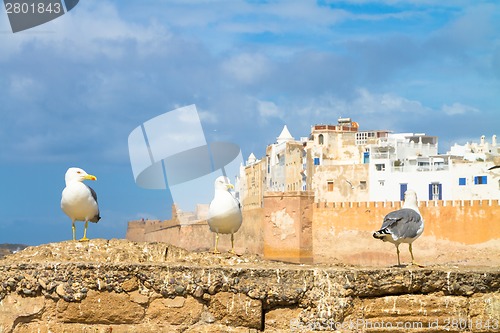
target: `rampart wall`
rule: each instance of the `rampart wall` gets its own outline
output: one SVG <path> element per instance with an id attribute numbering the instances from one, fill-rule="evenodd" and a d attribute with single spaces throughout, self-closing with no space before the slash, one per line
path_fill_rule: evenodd
<path id="1" fill-rule="evenodd" d="M 373 238 L 372 233 L 380 227 L 384 216 L 391 211 L 401 208 L 401 202 L 344 202 L 340 203 L 314 202 L 314 196 L 308 192 L 286 192 L 284 193 L 267 193 L 264 197 L 264 207 L 244 210 L 243 225 L 235 236 L 236 251 L 240 253 L 250 253 L 262 255 L 266 258 L 297 262 L 333 262 L 364 265 L 383 265 L 397 263 L 395 247 L 391 244 L 382 242 Z M 459 263 L 486 262 L 491 258 L 500 258 L 500 202 L 496 200 L 468 200 L 464 201 L 420 201 L 419 207 L 425 221 L 425 229 L 423 234 L 414 244 L 414 253 L 417 260 L 424 264 L 429 264 L 450 261 Z M 194 251 L 205 250 L 213 247 L 214 237 L 205 221 L 187 225 L 182 225 L 171 220 L 166 222 L 154 221 L 133 221 L 128 224 L 127 239 L 135 241 L 145 241 L 164 242 Z M 221 235 L 220 240 L 220 249 L 230 249 L 230 236 Z M 409 255 L 406 245 L 400 247 L 402 261 L 409 262 Z"/>
<path id="2" fill-rule="evenodd" d="M 231 332 L 237 333 L 342 332 L 419 332 L 498 332 L 500 328 L 500 273 L 498 268 L 445 266 L 422 268 L 415 267 L 403 268 L 384 267 L 374 268 L 328 265 L 294 264 L 263 260 L 253 255 L 237 256 L 204 252 L 191 253 L 164 243 L 139 243 L 122 240 L 95 240 L 87 242 L 63 242 L 31 247 L 0 260 L 0 333 L 62 332 L 83 333 L 155 333 L 159 332 L 186 333 Z"/>

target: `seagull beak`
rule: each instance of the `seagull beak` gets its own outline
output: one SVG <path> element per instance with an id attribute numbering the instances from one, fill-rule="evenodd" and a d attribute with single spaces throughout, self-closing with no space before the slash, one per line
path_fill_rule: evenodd
<path id="1" fill-rule="evenodd" d="M 227 189 L 234 189 L 234 186 L 231 184 L 226 184 Z"/>
<path id="2" fill-rule="evenodd" d="M 92 175 L 85 175 L 83 178 L 86 180 L 91 180 L 93 181 L 97 180 L 96 176 Z"/>

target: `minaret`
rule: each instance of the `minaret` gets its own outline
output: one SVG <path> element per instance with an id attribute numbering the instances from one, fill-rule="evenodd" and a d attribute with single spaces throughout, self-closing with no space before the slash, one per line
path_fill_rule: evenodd
<path id="1" fill-rule="evenodd" d="M 248 158 L 246 164 L 249 165 L 253 164 L 257 161 L 256 156 L 252 153 L 251 153 Z"/>
<path id="2" fill-rule="evenodd" d="M 277 142 L 278 144 L 289 141 L 294 140 L 293 136 L 290 133 L 286 125 L 284 125 L 284 127 L 281 133 L 277 138 Z"/>

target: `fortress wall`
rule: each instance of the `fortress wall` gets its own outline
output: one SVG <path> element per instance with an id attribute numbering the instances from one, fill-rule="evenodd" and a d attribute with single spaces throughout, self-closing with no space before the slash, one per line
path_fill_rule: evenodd
<path id="1" fill-rule="evenodd" d="M 194 251 L 207 251 L 213 244 L 213 235 L 208 230 L 208 226 L 205 220 L 203 221 L 191 224 L 179 225 L 179 224 L 170 226 L 167 220 L 162 228 L 155 228 L 155 229 L 145 233 L 145 241 L 152 242 L 163 242 Z"/>
<path id="2" fill-rule="evenodd" d="M 380 228 L 385 215 L 391 211 L 401 208 L 401 202 L 340 202 L 314 203 L 314 196 L 307 192 L 286 192 L 284 193 L 267 193 L 264 198 L 264 208 L 256 208 L 244 210 L 242 227 L 235 235 L 235 248 L 237 253 L 252 253 L 262 255 L 266 258 L 296 262 L 333 262 L 362 265 L 389 265 L 398 263 L 394 245 L 373 238 L 372 233 Z M 500 202 L 496 200 L 472 201 L 420 201 L 419 206 L 425 221 L 425 229 L 423 234 L 414 244 L 413 251 L 417 261 L 426 264 L 454 261 L 459 262 L 474 262 L 487 261 L 490 254 L 500 255 Z M 126 239 L 139 241 L 164 242 L 193 251 L 213 249 L 215 234 L 210 231 L 206 221 L 188 225 L 180 225 L 170 221 L 130 221 Z M 219 250 L 224 251 L 230 250 L 230 235 L 222 235 L 219 239 Z M 410 257 L 407 245 L 400 245 L 402 262 L 410 262 Z"/>
<path id="3" fill-rule="evenodd" d="M 127 240 L 135 241 L 162 242 L 183 248 L 192 251 L 205 251 L 214 248 L 215 240 L 215 233 L 211 232 L 205 219 L 191 224 L 180 224 L 175 214 L 173 219 L 164 221 L 153 220 L 141 221 L 133 221 L 129 222 L 126 236 Z M 264 244 L 263 239 L 262 219 L 263 211 L 262 207 L 243 211 L 243 218 L 244 222 L 239 230 L 235 235 L 235 251 L 238 253 L 246 253 L 263 254 L 263 248 Z M 231 239 L 230 235 L 221 234 L 219 238 L 219 245 L 218 247 L 220 251 L 228 251 L 231 247 Z"/>
<path id="4" fill-rule="evenodd" d="M 314 197 L 312 193 L 302 192 L 267 193 L 264 198 L 264 218 L 262 223 L 264 232 L 264 257 L 269 259 L 282 260 L 293 262 L 313 262 L 313 256 L 312 245 L 313 203 Z"/>
<path id="5" fill-rule="evenodd" d="M 130 221 L 127 228 L 126 235 L 126 239 L 132 241 L 141 242 L 139 241 L 144 241 L 145 227 L 145 222 L 141 221 Z"/>
<path id="6" fill-rule="evenodd" d="M 463 260 L 475 260 L 478 254 L 486 254 L 490 251 L 500 254 L 500 204 L 498 200 L 485 200 L 481 201 L 424 201 L 419 203 L 419 208 L 425 222 L 425 229 L 423 234 L 415 243 L 413 247 L 416 259 L 429 263 L 435 263 L 451 258 L 447 253 L 454 251 L 460 254 Z M 401 207 L 401 202 L 361 202 L 359 203 L 317 203 L 314 208 L 313 230 L 314 257 L 316 262 L 332 261 L 336 259 L 345 263 L 360 264 L 384 264 L 397 263 L 396 252 L 392 244 L 382 242 L 373 238 L 372 233 L 379 229 L 386 214 Z M 410 261 L 407 246 L 403 244 L 400 248 L 402 257 L 406 262 Z"/>

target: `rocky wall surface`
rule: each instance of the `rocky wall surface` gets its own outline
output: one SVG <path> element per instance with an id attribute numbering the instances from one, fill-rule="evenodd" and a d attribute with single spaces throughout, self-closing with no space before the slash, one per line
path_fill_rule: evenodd
<path id="1" fill-rule="evenodd" d="M 139 243 L 122 240 L 93 240 L 86 243 L 72 242 L 54 243 L 26 249 L 0 260 L 0 332 L 114 332 L 307 332 L 333 330 L 346 332 L 500 332 L 500 269 L 496 267 L 429 266 L 425 268 L 411 267 L 369 267 L 290 264 L 263 260 L 257 256 L 235 256 L 227 254 L 193 253 L 162 243 Z"/>

